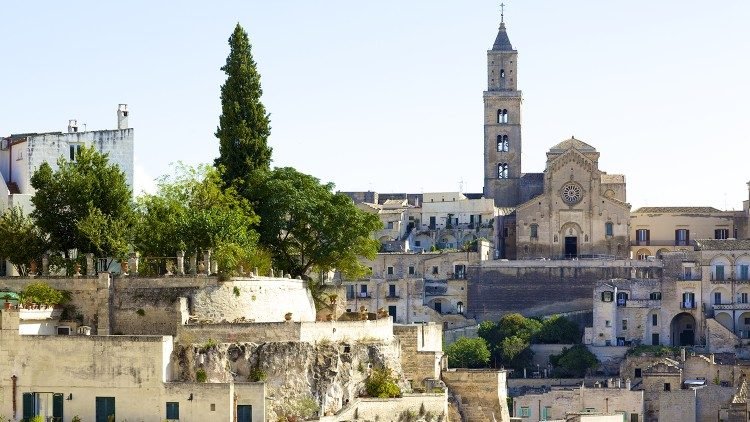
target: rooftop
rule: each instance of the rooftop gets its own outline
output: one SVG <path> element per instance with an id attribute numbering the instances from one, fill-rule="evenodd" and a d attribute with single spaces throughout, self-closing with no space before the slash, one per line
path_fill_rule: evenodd
<path id="1" fill-rule="evenodd" d="M 556 152 L 564 152 L 572 148 L 576 149 L 582 152 L 596 152 L 596 149 L 592 146 L 582 141 L 575 138 L 574 136 L 569 139 L 561 142 L 551 148 L 549 152 L 555 153 Z"/>
<path id="2" fill-rule="evenodd" d="M 694 241 L 698 250 L 750 250 L 750 240 L 746 239 L 698 239 Z"/>
<path id="3" fill-rule="evenodd" d="M 632 212 L 635 213 L 693 213 L 695 214 L 716 213 L 723 212 L 713 207 L 683 207 L 677 206 L 675 207 L 642 207 Z"/>

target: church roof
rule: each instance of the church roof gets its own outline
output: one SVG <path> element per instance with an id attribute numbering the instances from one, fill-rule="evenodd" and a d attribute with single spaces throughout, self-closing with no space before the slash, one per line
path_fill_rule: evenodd
<path id="1" fill-rule="evenodd" d="M 561 142 L 551 148 L 549 152 L 563 152 L 569 149 L 574 148 L 582 152 L 596 152 L 596 149 L 590 145 L 584 142 L 573 137 L 569 139 Z"/>
<path id="2" fill-rule="evenodd" d="M 618 174 L 601 174 L 601 175 L 600 179 L 602 184 L 621 184 L 625 182 L 625 180 L 624 175 Z"/>
<path id="3" fill-rule="evenodd" d="M 716 213 L 723 212 L 713 207 L 681 207 L 642 207 L 632 212 L 635 213 L 688 213 L 699 214 Z"/>
<path id="4" fill-rule="evenodd" d="M 498 33 L 492 48 L 493 51 L 512 51 L 514 50 L 509 40 L 506 30 L 504 22 L 501 22 Z"/>

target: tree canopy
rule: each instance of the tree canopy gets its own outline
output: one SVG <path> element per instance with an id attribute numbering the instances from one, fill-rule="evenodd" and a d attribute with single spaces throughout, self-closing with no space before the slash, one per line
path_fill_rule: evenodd
<path id="1" fill-rule="evenodd" d="M 13 207 L 6 210 L 0 217 L 0 256 L 8 259 L 20 275 L 27 275 L 30 270 L 30 263 L 34 260 L 37 264 L 41 264 L 41 258 L 47 248 L 47 244 L 46 239 L 30 217 L 24 214 L 21 208 L 17 207 Z"/>
<path id="2" fill-rule="evenodd" d="M 550 362 L 555 368 L 556 372 L 555 376 L 580 377 L 585 376 L 588 371 L 597 367 L 599 362 L 595 355 L 588 350 L 585 345 L 576 345 L 570 348 L 563 348 L 560 355 L 550 355 Z"/>
<path id="3" fill-rule="evenodd" d="M 31 183 L 36 191 L 31 200 L 35 208 L 31 215 L 42 233 L 48 236 L 51 250 L 67 253 L 71 249 L 96 252 L 103 256 L 121 257 L 126 251 L 128 227 L 132 227 L 133 219 L 131 193 L 124 174 L 117 165 L 109 163 L 107 154 L 101 154 L 92 147 L 83 146 L 73 162 L 60 158 L 57 163 L 58 170 L 54 172 L 48 163 L 43 163 L 31 178 Z"/>
<path id="4" fill-rule="evenodd" d="M 253 228 L 259 221 L 248 202 L 231 187 L 222 190 L 220 174 L 215 168 L 206 165 L 193 168 L 178 164 L 171 175 L 159 178 L 157 194 L 140 196 L 137 205 L 139 223 L 136 230 L 135 243 L 137 249 L 147 256 L 174 256 L 179 249 L 190 254 L 199 253 L 210 249 L 214 250 L 214 258 L 219 262 L 220 272 L 235 273 L 241 265 L 248 271 L 257 266 L 266 270 L 270 265 L 270 259 L 258 246 L 258 234 Z"/>
<path id="5" fill-rule="evenodd" d="M 269 115 L 260 99 L 262 95 L 260 76 L 251 52 L 251 45 L 245 30 L 238 23 L 229 39 L 230 52 L 222 69 L 228 77 L 221 87 L 221 98 L 222 110 L 216 135 L 220 142 L 219 148 L 220 154 L 215 161 L 215 166 L 223 168 L 222 178 L 226 187 L 234 183 L 244 181 L 247 176 L 256 170 L 268 170 L 270 166 L 272 150 L 266 143 L 270 133 L 270 122 Z"/>
<path id="6" fill-rule="evenodd" d="M 359 257 L 374 258 L 380 244 L 370 237 L 371 233 L 383 226 L 377 216 L 359 210 L 348 196 L 341 194 L 333 194 L 333 184 L 323 184 L 316 178 L 288 167 L 265 172 L 255 172 L 248 184 L 244 195 L 252 200 L 254 210 L 260 217 L 259 231 L 261 244 L 265 246 L 272 255 L 275 266 L 294 276 L 306 277 L 308 272 L 313 269 L 324 271 L 336 268 L 348 277 L 353 278 L 366 274 L 366 268 L 357 261 Z"/>
<path id="7" fill-rule="evenodd" d="M 448 362 L 450 367 L 459 368 L 477 368 L 486 367 L 490 358 L 490 353 L 486 341 L 482 338 L 474 338 L 462 337 L 455 342 L 447 346 L 445 352 L 448 357 Z"/>

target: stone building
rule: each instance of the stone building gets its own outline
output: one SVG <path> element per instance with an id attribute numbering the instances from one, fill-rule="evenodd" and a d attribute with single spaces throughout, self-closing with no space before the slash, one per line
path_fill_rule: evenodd
<path id="1" fill-rule="evenodd" d="M 107 154 L 111 163 L 117 164 L 124 173 L 128 186 L 133 189 L 134 144 L 134 129 L 128 127 L 129 111 L 126 104 L 120 104 L 117 111 L 117 129 L 87 131 L 85 125 L 81 128 L 76 120 L 69 120 L 67 133 L 58 132 L 13 134 L 5 138 L 0 138 L 0 197 L 0 213 L 9 207 L 19 206 L 29 213 L 32 207 L 30 200 L 34 192 L 30 179 L 42 163 L 47 162 L 52 168 L 57 169 L 57 159 L 75 160 L 76 153 L 84 145 L 89 147 L 93 146 L 98 152 Z"/>

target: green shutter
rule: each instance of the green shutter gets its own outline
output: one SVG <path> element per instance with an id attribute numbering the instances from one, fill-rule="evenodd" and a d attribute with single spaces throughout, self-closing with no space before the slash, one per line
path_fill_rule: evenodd
<path id="1" fill-rule="evenodd" d="M 23 407 L 22 414 L 24 420 L 29 420 L 35 416 L 36 416 L 36 397 L 35 393 L 23 393 Z"/>
<path id="2" fill-rule="evenodd" d="M 57 393 L 53 395 L 53 417 L 55 422 L 63 422 L 63 410 L 64 398 L 63 394 Z"/>

